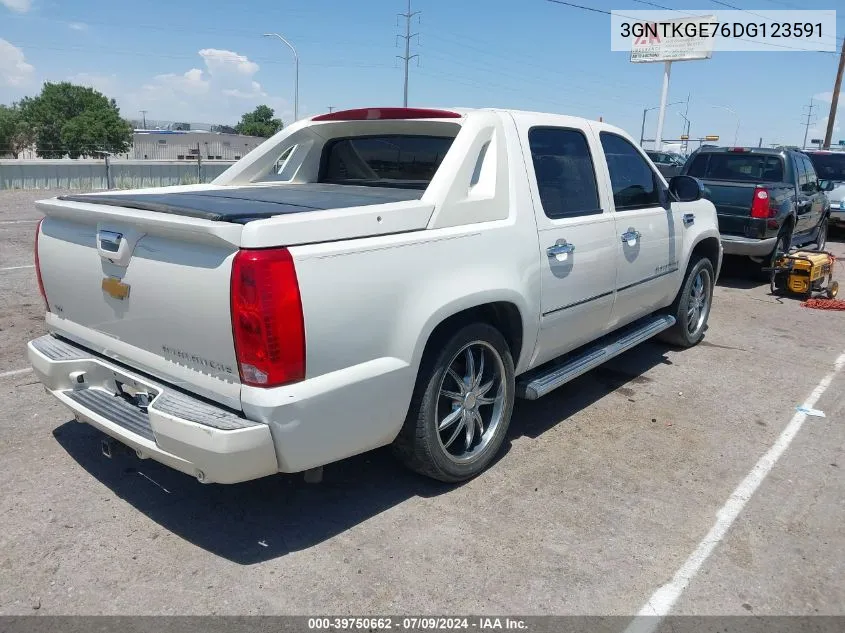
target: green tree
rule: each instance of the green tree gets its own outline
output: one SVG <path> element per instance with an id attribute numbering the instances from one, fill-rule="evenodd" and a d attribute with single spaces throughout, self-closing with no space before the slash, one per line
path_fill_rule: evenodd
<path id="1" fill-rule="evenodd" d="M 129 123 L 121 118 L 116 102 L 91 88 L 63 82 L 59 83 L 45 83 L 39 96 L 24 98 L 20 104 L 21 117 L 35 130 L 37 154 L 45 158 L 60 158 L 66 154 L 73 158 L 93 155 L 104 152 L 113 153 L 126 153 L 132 141 L 132 129 Z"/>
<path id="2" fill-rule="evenodd" d="M 22 151 L 33 144 L 35 140 L 35 134 L 33 128 L 23 117 L 17 103 L 10 106 L 0 105 L 0 155 L 11 153 L 14 158 L 18 158 Z"/>
<path id="3" fill-rule="evenodd" d="M 260 105 L 253 111 L 245 114 L 241 117 L 241 121 L 234 127 L 238 134 L 268 138 L 283 128 L 283 122 L 279 119 L 274 117 L 275 114 L 273 109 L 266 105 Z"/>

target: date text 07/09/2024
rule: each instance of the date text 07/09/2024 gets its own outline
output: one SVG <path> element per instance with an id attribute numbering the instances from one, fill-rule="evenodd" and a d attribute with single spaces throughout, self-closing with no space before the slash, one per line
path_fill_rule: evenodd
<path id="1" fill-rule="evenodd" d="M 413 617 L 408 616 L 403 618 L 385 617 L 317 617 L 308 619 L 308 629 L 314 631 L 331 631 L 354 630 L 383 631 L 395 630 L 406 631 L 438 631 L 461 630 L 514 630 L 527 631 L 527 624 L 524 619 L 505 617 L 435 617 L 431 616 Z"/>

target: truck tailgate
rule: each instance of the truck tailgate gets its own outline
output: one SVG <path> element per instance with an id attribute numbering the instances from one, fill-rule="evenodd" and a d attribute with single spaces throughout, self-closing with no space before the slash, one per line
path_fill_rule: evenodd
<path id="1" fill-rule="evenodd" d="M 40 228 L 37 250 L 48 307 L 47 324 L 52 330 L 88 348 L 229 407 L 240 408 L 240 381 L 232 328 L 230 298 L 232 263 L 240 248 L 286 247 L 306 243 L 344 240 L 425 228 L 434 207 L 420 201 L 422 190 L 305 184 L 239 187 L 197 186 L 65 196 L 36 203 L 46 217 Z"/>
<path id="2" fill-rule="evenodd" d="M 240 386 L 230 318 L 230 287 L 231 265 L 244 226 L 102 206 L 51 200 L 36 203 L 46 216 L 40 227 L 36 251 L 48 306 L 47 324 L 53 331 L 105 355 L 233 408 L 240 408 Z"/>
<path id="3" fill-rule="evenodd" d="M 735 235 L 746 235 L 750 222 L 750 216 L 754 193 L 757 186 L 757 182 L 738 182 L 715 180 L 703 180 L 707 197 L 713 203 L 717 210 L 720 233 Z"/>

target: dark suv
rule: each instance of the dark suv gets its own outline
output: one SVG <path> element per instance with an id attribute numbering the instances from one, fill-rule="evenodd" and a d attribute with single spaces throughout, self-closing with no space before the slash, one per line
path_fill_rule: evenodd
<path id="1" fill-rule="evenodd" d="M 824 191 L 832 188 L 828 181 L 820 182 L 808 156 L 800 150 L 736 147 L 706 147 L 695 151 L 683 168 L 683 173 L 703 180 L 705 194 L 716 206 L 724 254 L 746 255 L 767 267 L 780 252 L 785 252 L 792 246 L 803 246 L 813 242 L 823 249 L 827 235 L 827 219 L 831 206 Z"/>
<path id="2" fill-rule="evenodd" d="M 830 202 L 830 208 L 829 223 L 841 227 L 845 226 L 845 152 L 816 150 L 804 151 L 809 157 L 819 178 L 829 190 L 828 195 Z M 828 181 L 831 185 L 827 185 Z"/>

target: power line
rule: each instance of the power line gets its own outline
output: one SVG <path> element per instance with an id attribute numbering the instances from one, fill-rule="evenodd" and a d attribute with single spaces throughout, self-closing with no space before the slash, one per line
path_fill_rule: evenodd
<path id="1" fill-rule="evenodd" d="M 805 107 L 809 107 L 807 114 L 802 116 L 806 116 L 806 120 L 804 123 L 805 127 L 805 131 L 803 143 L 802 148 L 806 148 L 807 142 L 807 138 L 810 125 L 816 121 L 811 119 L 813 110 L 815 106 L 813 98 L 811 96 L 809 106 L 803 106 Z"/>
<path id="2" fill-rule="evenodd" d="M 404 55 L 396 57 L 404 61 L 404 80 L 403 107 L 408 107 L 409 62 L 413 58 L 419 59 L 419 54 L 410 55 L 410 42 L 412 38 L 418 36 L 418 33 L 411 34 L 411 22 L 413 17 L 419 15 L 419 11 L 411 12 L 411 0 L 407 1 L 407 12 L 398 14 L 401 17 L 405 17 L 405 35 L 396 35 L 397 39 L 401 38 L 404 39 Z"/>
<path id="3" fill-rule="evenodd" d="M 611 15 L 610 11 L 589 7 L 561 0 L 549 0 L 547 1 L 562 5 L 571 7 L 602 14 Z"/>
<path id="4" fill-rule="evenodd" d="M 454 56 L 429 50 L 426 56 L 449 61 L 449 67 L 458 66 L 478 72 L 492 74 L 498 77 L 511 79 L 516 81 L 534 84 L 548 89 L 550 82 L 550 76 L 536 73 L 563 74 L 534 68 L 531 73 L 508 68 L 506 69 L 489 63 L 485 66 L 483 61 L 473 63 L 461 60 L 456 60 Z M 595 89 L 583 84 L 590 84 L 598 86 L 605 90 L 614 91 L 614 87 L 629 85 L 621 83 L 611 86 L 605 81 L 594 80 L 581 83 L 567 80 L 566 87 L 569 92 Z M 630 98 L 621 96 L 617 94 L 606 94 L 601 99 L 630 103 Z"/>
<path id="5" fill-rule="evenodd" d="M 147 51 L 119 50 L 106 47 L 61 47 L 34 45 L 18 42 L 9 42 L 18 47 L 35 50 L 43 50 L 63 52 L 88 53 L 106 52 L 110 54 L 138 56 L 148 58 L 177 59 L 196 60 L 197 55 L 187 54 L 170 54 Z M 332 62 L 326 63 L 304 63 L 300 65 L 304 67 L 343 68 L 395 68 L 387 64 L 351 63 Z M 286 64 L 288 63 L 277 59 L 265 58 L 248 58 L 254 62 L 264 64 Z"/>
<path id="6" fill-rule="evenodd" d="M 502 61 L 497 61 L 497 66 L 486 65 L 483 69 L 487 72 L 497 72 L 502 63 L 514 65 L 519 67 L 510 69 L 521 76 L 525 76 L 525 61 L 532 56 L 531 52 L 512 51 L 509 55 L 506 51 L 495 53 L 490 51 L 491 43 L 473 39 L 486 48 L 472 46 L 464 41 L 450 38 L 445 38 L 441 35 L 429 34 L 426 37 L 450 44 L 454 44 L 460 47 L 460 53 L 464 53 L 468 50 L 475 51 L 490 58 Z M 595 73 L 581 71 L 574 68 L 563 70 L 535 67 L 532 71 L 554 76 L 566 78 L 568 87 L 579 86 L 571 82 L 573 75 L 579 75 L 590 78 L 583 83 L 598 85 L 605 87 L 609 86 L 606 80 L 597 79 Z M 615 81 L 613 87 L 627 87 L 634 91 L 641 89 L 641 85 L 628 82 Z M 439 55 L 444 56 L 454 64 L 468 65 L 464 62 L 455 62 L 457 54 L 449 55 L 447 51 Z M 427 55 L 439 56 L 437 52 L 426 51 Z M 526 58 L 522 61 L 518 60 L 520 57 Z M 455 34 L 463 39 L 463 35 Z M 496 44 L 497 50 L 502 50 Z"/>
<path id="7" fill-rule="evenodd" d="M 791 9 L 798 10 L 806 10 L 806 7 L 801 7 L 789 2 L 784 2 L 780 0 L 764 0 L 772 4 L 786 7 Z M 837 16 L 836 21 L 845 19 L 845 16 Z"/>

